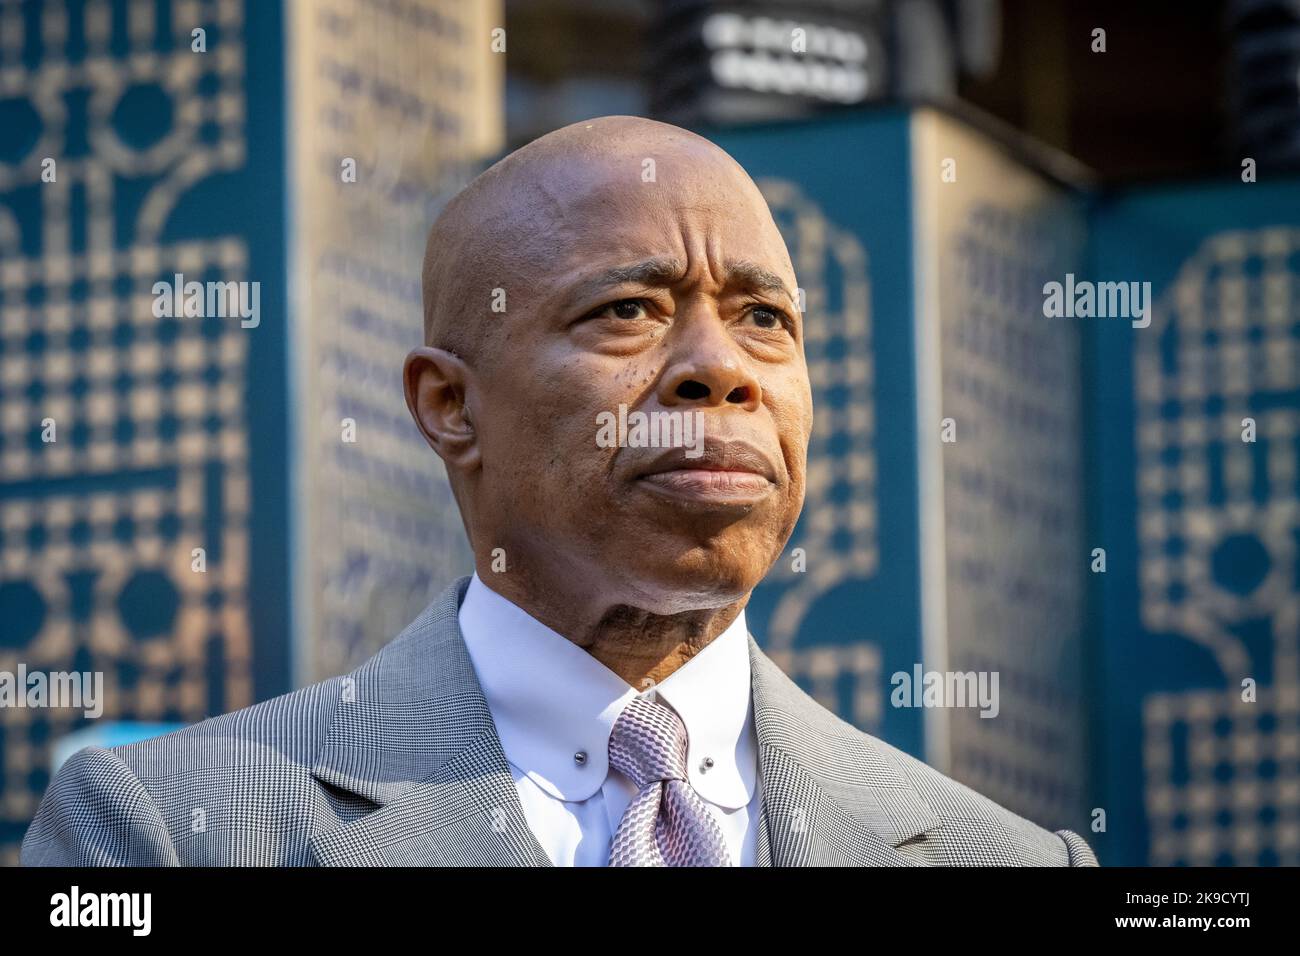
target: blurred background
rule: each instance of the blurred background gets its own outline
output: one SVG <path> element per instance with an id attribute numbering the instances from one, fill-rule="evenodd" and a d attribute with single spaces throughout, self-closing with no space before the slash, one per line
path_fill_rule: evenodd
<path id="1" fill-rule="evenodd" d="M 787 241 L 806 300 L 807 351 L 817 411 L 805 512 L 787 550 L 749 606 L 754 635 L 798 682 L 839 714 L 1042 824 L 1081 831 L 1106 865 L 1300 865 L 1300 0 L 1145 3 L 1012 0 L 0 0 L 0 863 L 16 864 L 18 844 L 56 765 L 77 747 L 130 741 L 268 698 L 359 665 L 472 563 L 443 469 L 409 421 L 399 386 L 402 357 L 421 338 L 419 266 L 427 226 L 454 191 L 502 153 L 566 123 L 613 112 L 651 116 L 698 130 L 727 148 L 761 185 Z M 998 673 L 1000 712 L 894 706 L 891 675 L 922 670 Z M 1044 316 L 1045 282 L 1150 282 L 1151 310 L 1143 319 Z M 174 278 L 257 284 L 258 316 L 158 316 L 153 285 Z M 101 672 L 104 711 L 20 706 L 22 673 Z"/>

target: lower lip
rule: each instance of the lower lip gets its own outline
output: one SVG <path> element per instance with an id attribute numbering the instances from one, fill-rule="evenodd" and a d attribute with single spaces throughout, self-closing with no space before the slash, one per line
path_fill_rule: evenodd
<path id="1" fill-rule="evenodd" d="M 684 500 L 736 504 L 750 504 L 766 496 L 774 487 L 772 482 L 760 474 L 749 472 L 694 469 L 680 469 L 643 476 L 641 480 L 656 490 Z"/>

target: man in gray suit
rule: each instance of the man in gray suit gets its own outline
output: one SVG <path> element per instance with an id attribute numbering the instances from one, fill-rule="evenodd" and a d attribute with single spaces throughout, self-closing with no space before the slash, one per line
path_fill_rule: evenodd
<path id="1" fill-rule="evenodd" d="M 1046 831 L 836 717 L 803 693 L 755 644 L 743 620 L 750 593 L 782 553 L 803 506 L 806 454 L 813 418 L 795 276 L 783 241 L 757 188 L 733 159 L 708 141 L 678 128 L 631 117 L 605 117 L 552 132 L 495 164 L 450 202 L 431 230 L 423 271 L 425 345 L 409 355 L 404 373 L 408 408 L 446 468 L 475 557 L 475 575 L 455 581 L 398 637 L 354 672 L 141 744 L 80 750 L 55 776 L 23 844 L 23 863 L 35 865 L 1096 865 L 1088 845 L 1070 830 Z"/>

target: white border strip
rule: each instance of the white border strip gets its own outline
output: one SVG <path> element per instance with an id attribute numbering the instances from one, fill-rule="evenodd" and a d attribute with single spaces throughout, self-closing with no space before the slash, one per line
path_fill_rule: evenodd
<path id="1" fill-rule="evenodd" d="M 926 671 L 948 671 L 948 629 L 943 451 L 938 432 L 942 416 L 942 389 L 941 322 L 939 292 L 939 253 L 936 232 L 940 167 L 937 146 L 938 120 L 930 109 L 913 112 L 908 125 L 914 207 L 912 222 L 913 326 L 915 359 L 921 639 L 920 645 Z M 925 761 L 945 773 L 951 769 L 951 730 L 947 708 L 922 708 Z"/>

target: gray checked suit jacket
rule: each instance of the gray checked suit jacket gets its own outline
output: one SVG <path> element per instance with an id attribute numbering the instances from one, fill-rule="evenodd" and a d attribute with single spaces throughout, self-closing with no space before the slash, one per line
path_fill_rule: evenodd
<path id="1" fill-rule="evenodd" d="M 150 740 L 109 749 L 90 747 L 77 752 L 56 774 L 22 843 L 23 865 L 363 865 L 551 865 L 525 819 L 513 780 L 458 625 L 458 608 L 470 578 L 464 576 L 449 587 L 400 635 L 352 673 Z M 757 860 L 768 866 L 1097 865 L 1086 841 L 1068 830 L 1048 832 L 833 715 L 802 692 L 749 638 L 762 793 Z"/>

